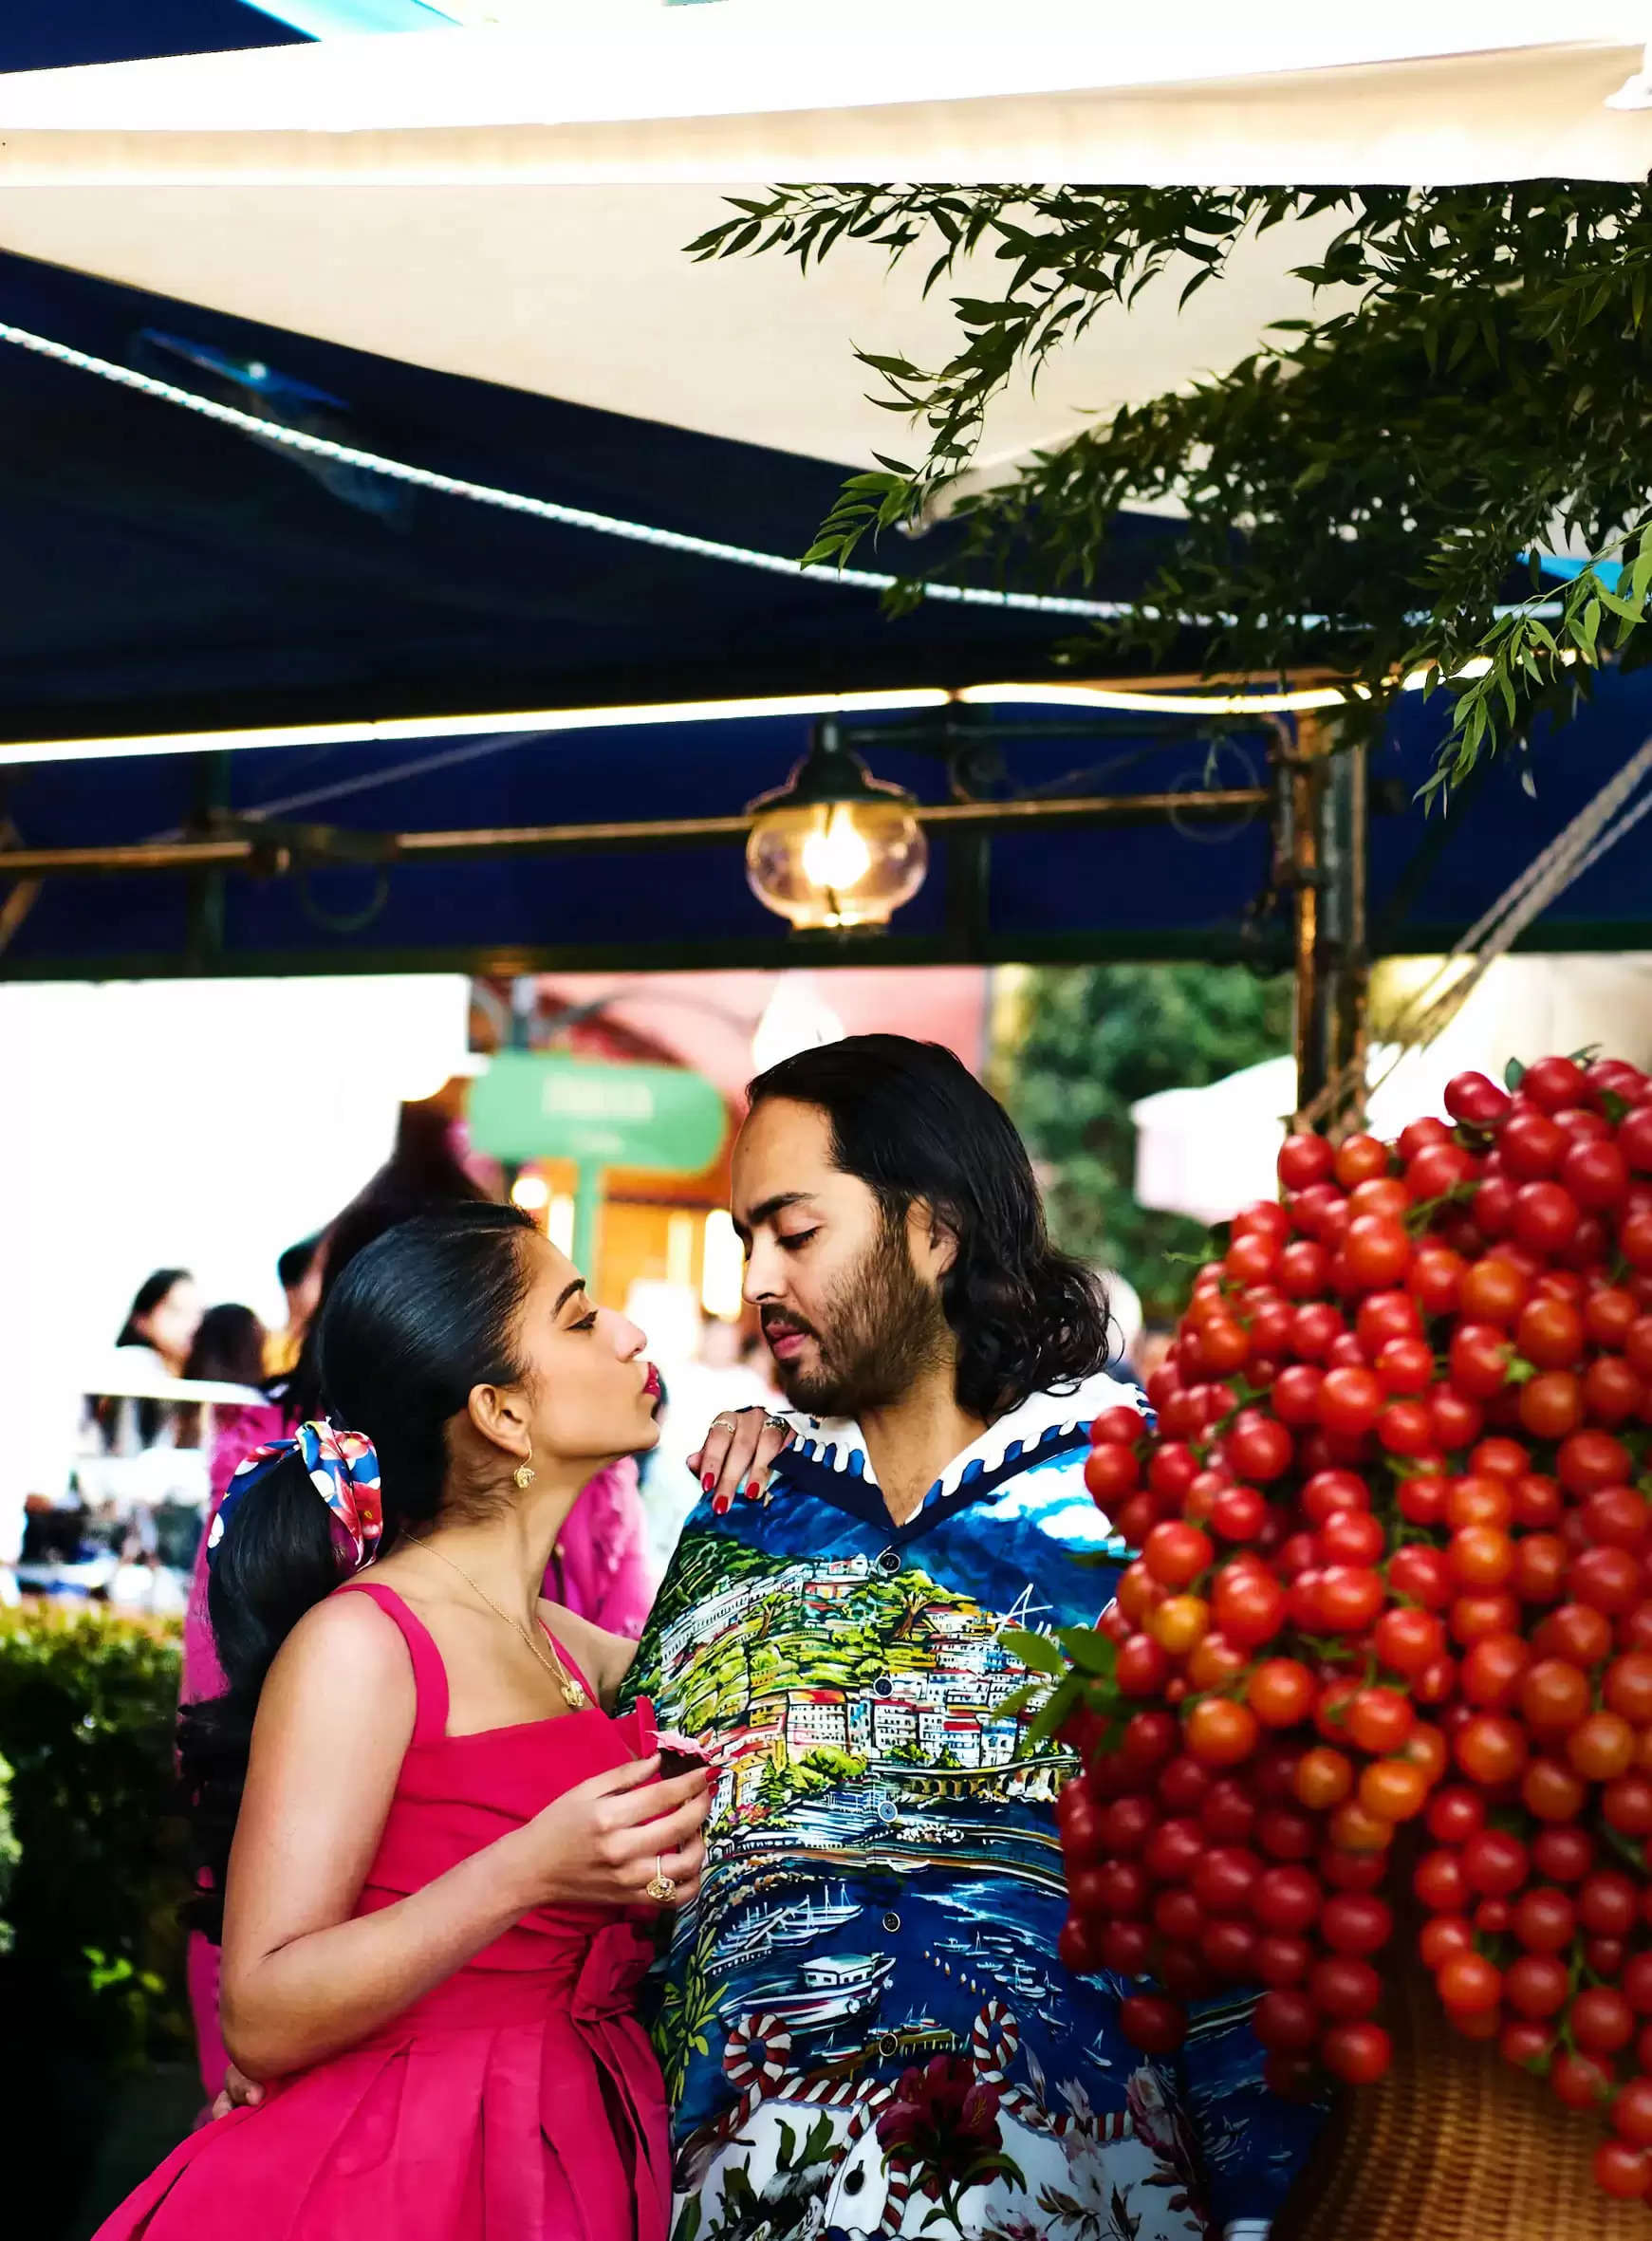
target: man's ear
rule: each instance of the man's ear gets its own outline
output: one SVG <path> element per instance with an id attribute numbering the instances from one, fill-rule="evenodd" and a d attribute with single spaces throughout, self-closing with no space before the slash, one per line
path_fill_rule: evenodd
<path id="1" fill-rule="evenodd" d="M 958 1239 L 956 1227 L 944 1210 L 924 1199 L 914 1199 L 907 1215 L 909 1242 L 914 1266 L 937 1282 L 951 1271 L 957 1258 Z"/>
<path id="2" fill-rule="evenodd" d="M 528 1460 L 531 1446 L 529 1422 L 526 1397 L 518 1386 L 477 1385 L 471 1390 L 467 1399 L 467 1415 L 474 1429 L 492 1445 L 518 1460 Z"/>

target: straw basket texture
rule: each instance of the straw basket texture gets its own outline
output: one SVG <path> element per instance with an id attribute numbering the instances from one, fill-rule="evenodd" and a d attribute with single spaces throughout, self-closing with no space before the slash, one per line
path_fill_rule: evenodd
<path id="1" fill-rule="evenodd" d="M 1413 1963 L 1389 2004 L 1396 2061 L 1382 2084 L 1343 2094 L 1313 2158 L 1271 2229 L 1271 2241 L 1652 2241 L 1652 2213 L 1643 2203 L 1613 2201 L 1593 2181 L 1590 2159 L 1604 2128 L 1597 2120 L 1564 2109 L 1541 2081 L 1512 2068 L 1491 2046 L 1465 2041 L 1448 2026 L 1420 1964 Z"/>

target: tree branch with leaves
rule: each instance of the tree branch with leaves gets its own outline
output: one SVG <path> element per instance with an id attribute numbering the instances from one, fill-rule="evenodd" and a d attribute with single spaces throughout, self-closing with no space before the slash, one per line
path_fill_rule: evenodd
<path id="1" fill-rule="evenodd" d="M 1642 185 L 1541 181 L 1443 189 L 803 185 L 733 202 L 733 215 L 689 246 L 698 258 L 782 252 L 808 267 L 845 242 L 926 262 L 925 293 L 962 277 L 983 292 L 953 296 L 958 347 L 937 367 L 861 351 L 881 384 L 877 401 L 918 433 L 918 454 L 849 478 L 806 558 L 844 564 L 866 536 L 921 522 L 973 464 L 992 399 L 1084 335 L 1100 312 L 1175 286 L 1181 305 L 1224 281 L 1238 244 L 1291 220 L 1335 231 L 1298 271 L 1322 316 L 1275 324 L 1249 358 L 1188 389 L 1123 409 L 1030 460 L 1005 485 L 957 495 L 962 544 L 943 566 L 1062 588 L 1091 583 L 1121 509 L 1167 500 L 1183 509 L 1133 612 L 1060 647 L 1073 664 L 1194 655 L 1208 676 L 1327 672 L 1343 681 L 1353 714 L 1375 729 L 1404 676 L 1421 671 L 1456 703 L 1435 785 L 1460 778 L 1480 753 L 1568 706 L 1605 659 L 1636 660 L 1652 581 L 1652 342 L 1644 319 L 1652 246 L 1652 198 Z M 1544 584 L 1534 556 L 1562 540 L 1590 564 L 1562 588 Z M 889 599 L 897 611 L 921 596 L 922 577 L 910 569 Z M 1511 572 L 1530 566 L 1531 597 L 1511 598 Z"/>

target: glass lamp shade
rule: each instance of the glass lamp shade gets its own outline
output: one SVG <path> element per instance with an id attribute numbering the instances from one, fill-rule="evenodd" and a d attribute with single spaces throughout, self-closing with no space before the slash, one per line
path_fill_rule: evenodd
<path id="1" fill-rule="evenodd" d="M 871 778 L 859 759 L 839 745 L 835 725 L 823 724 L 809 755 L 784 787 L 750 805 L 755 820 L 746 848 L 748 880 L 757 898 L 800 930 L 845 929 L 882 925 L 920 888 L 927 871 L 929 848 L 910 797 L 898 787 Z"/>

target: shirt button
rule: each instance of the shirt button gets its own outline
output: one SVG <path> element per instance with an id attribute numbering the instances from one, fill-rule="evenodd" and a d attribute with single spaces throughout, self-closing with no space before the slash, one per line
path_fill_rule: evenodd
<path id="1" fill-rule="evenodd" d="M 899 1932 L 901 1926 L 900 1914 L 892 1910 L 882 1915 L 882 1929 L 892 1935 Z"/>
<path id="2" fill-rule="evenodd" d="M 901 1569 L 901 1558 L 900 1552 L 892 1547 L 887 1547 L 876 1558 L 876 1569 L 886 1577 L 892 1576 Z"/>

